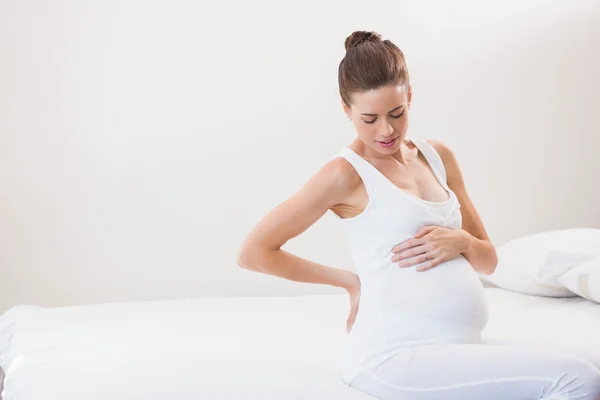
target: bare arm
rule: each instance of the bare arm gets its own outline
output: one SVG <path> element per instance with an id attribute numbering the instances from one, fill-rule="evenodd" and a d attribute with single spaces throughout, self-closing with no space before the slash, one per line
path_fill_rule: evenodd
<path id="1" fill-rule="evenodd" d="M 286 242 L 304 232 L 324 215 L 331 207 L 342 202 L 360 184 L 360 179 L 345 160 L 336 158 L 324 165 L 299 191 L 265 215 L 251 231 L 239 247 L 237 255 L 237 264 L 243 268 L 299 282 L 334 285 L 350 291 L 354 290 L 359 281 L 355 273 L 319 264 L 292 254 L 281 249 Z"/>
<path id="2" fill-rule="evenodd" d="M 448 185 L 457 196 L 460 204 L 463 217 L 462 231 L 465 237 L 465 241 L 469 244 L 466 251 L 462 253 L 476 271 L 489 275 L 493 273 L 496 267 L 498 260 L 495 248 L 491 241 L 480 217 L 467 192 L 462 174 L 455 156 L 451 150 L 441 142 L 431 140 L 427 140 L 437 151 L 442 159 L 447 175 L 447 179 Z"/>

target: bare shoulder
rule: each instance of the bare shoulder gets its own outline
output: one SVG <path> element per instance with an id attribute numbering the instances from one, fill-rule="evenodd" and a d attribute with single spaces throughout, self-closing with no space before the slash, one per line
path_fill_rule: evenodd
<path id="1" fill-rule="evenodd" d="M 449 161 L 455 157 L 451 149 L 443 142 L 438 140 L 430 139 L 426 139 L 425 141 L 435 148 L 435 149 L 438 153 L 444 162 Z"/>
<path id="2" fill-rule="evenodd" d="M 438 140 L 426 139 L 425 141 L 433 147 L 437 152 L 440 156 L 444 165 L 446 172 L 448 184 L 452 187 L 464 186 L 463 178 L 460 169 L 457 159 L 454 153 L 450 148 L 450 147 L 443 142 Z"/>
<path id="3" fill-rule="evenodd" d="M 319 173 L 323 175 L 323 179 L 329 181 L 331 187 L 342 197 L 349 195 L 361 184 L 361 179 L 360 177 L 352 165 L 342 157 L 336 157 L 325 164 Z"/>

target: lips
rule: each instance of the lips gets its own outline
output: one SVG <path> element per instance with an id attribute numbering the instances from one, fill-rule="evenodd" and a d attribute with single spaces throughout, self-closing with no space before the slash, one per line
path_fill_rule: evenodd
<path id="1" fill-rule="evenodd" d="M 378 142 L 386 144 L 388 144 L 392 142 L 398 138 L 396 136 L 395 138 L 385 141 L 378 141 Z"/>
<path id="2" fill-rule="evenodd" d="M 380 144 L 379 145 L 385 148 L 390 148 L 395 146 L 398 139 L 398 137 L 395 138 L 384 142 L 380 141 L 376 141 Z"/>
<path id="3" fill-rule="evenodd" d="M 387 141 L 379 141 L 382 143 L 388 144 L 394 141 L 395 139 L 396 138 L 392 139 L 391 139 Z"/>

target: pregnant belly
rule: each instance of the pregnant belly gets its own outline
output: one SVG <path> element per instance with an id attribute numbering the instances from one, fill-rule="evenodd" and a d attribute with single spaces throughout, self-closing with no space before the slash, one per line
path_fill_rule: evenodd
<path id="1" fill-rule="evenodd" d="M 485 291 L 477 275 L 468 261 L 462 255 L 426 271 L 416 271 L 416 266 L 401 268 L 394 263 L 380 272 L 377 276 L 371 277 L 372 281 L 366 284 L 366 296 L 372 296 L 378 300 L 369 303 L 379 308 L 380 323 L 394 325 L 405 331 L 409 323 L 421 334 L 426 330 L 444 330 L 446 335 L 453 336 L 453 329 L 457 335 L 471 335 L 484 329 L 488 319 L 488 306 Z M 441 332 L 429 332 L 434 335 Z"/>

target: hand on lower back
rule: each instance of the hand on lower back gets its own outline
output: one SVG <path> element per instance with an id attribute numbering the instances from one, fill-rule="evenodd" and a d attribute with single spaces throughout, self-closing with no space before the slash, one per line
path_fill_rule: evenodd
<path id="1" fill-rule="evenodd" d="M 359 307 L 360 297 L 361 295 L 360 284 L 359 282 L 358 286 L 348 291 L 349 295 L 350 303 L 350 312 L 346 324 L 346 329 L 347 333 L 350 333 L 356 317 Z"/>

